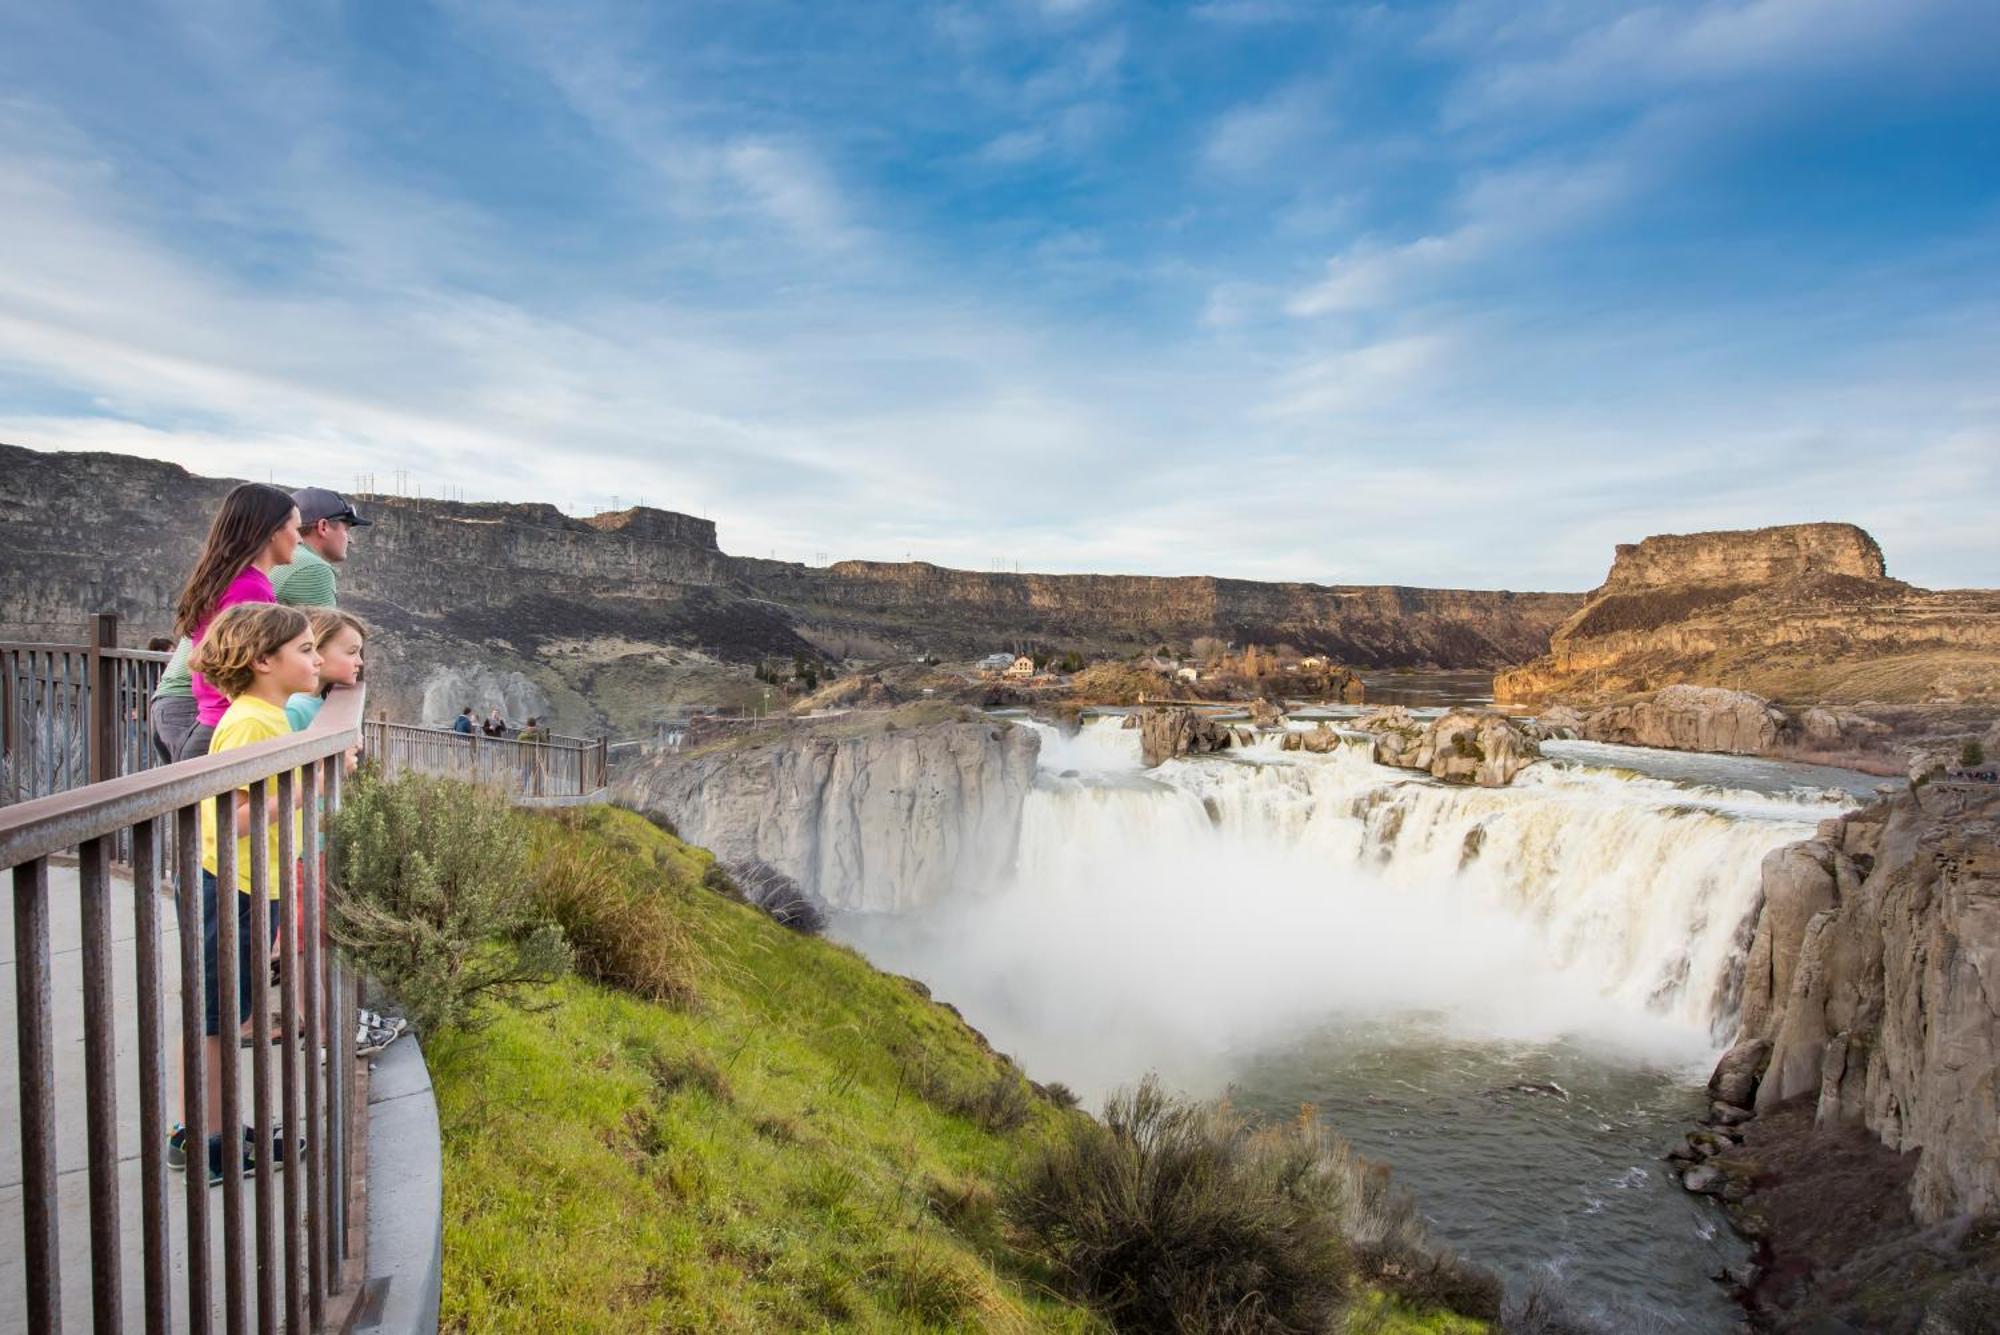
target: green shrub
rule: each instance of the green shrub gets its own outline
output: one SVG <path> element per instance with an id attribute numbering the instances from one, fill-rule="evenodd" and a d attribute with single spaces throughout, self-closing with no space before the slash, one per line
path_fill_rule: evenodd
<path id="1" fill-rule="evenodd" d="M 1986 758 L 1982 742 L 1977 739 L 1967 739 L 1961 746 L 1959 757 L 1959 765 L 1964 768 L 1971 768 L 1983 764 Z"/>
<path id="2" fill-rule="evenodd" d="M 526 871 L 526 835 L 521 819 L 499 795 L 456 781 L 411 774 L 388 784 L 365 774 L 350 786 L 343 807 L 330 823 L 341 893 L 329 898 L 329 928 L 356 964 L 391 990 L 420 1032 L 477 1028 L 488 1002 L 518 999 L 522 988 L 551 981 L 566 971 L 570 956 L 560 930 L 538 911 Z"/>
<path id="3" fill-rule="evenodd" d="M 1340 1222 L 1349 1173 L 1315 1125 L 1256 1130 L 1224 1104 L 1200 1104 L 1172 1098 L 1150 1077 L 1135 1090 L 1110 1099 L 1102 1122 L 1078 1120 L 1036 1159 L 1008 1196 L 1009 1213 L 1043 1247 L 1074 1294 L 1098 1309 L 1118 1330 L 1138 1332 L 1321 1332 L 1342 1311 L 1353 1270 Z"/>

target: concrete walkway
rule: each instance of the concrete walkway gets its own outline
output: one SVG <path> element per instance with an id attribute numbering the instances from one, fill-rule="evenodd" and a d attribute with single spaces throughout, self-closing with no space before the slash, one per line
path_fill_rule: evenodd
<path id="1" fill-rule="evenodd" d="M 84 1056 L 79 885 L 75 867 L 52 866 L 49 871 L 59 1194 L 59 1238 L 62 1262 L 61 1314 L 67 1330 L 91 1329 L 91 1268 L 85 1135 Z M 143 1281 L 133 888 L 128 879 L 113 879 L 115 1017 L 124 1329 L 143 1331 Z M 0 1189 L 0 1332 L 27 1331 L 22 1204 L 18 1043 L 11 873 L 0 874 L 0 1051 Z M 172 900 L 162 897 L 162 970 L 166 985 L 167 1122 L 175 1121 L 181 1068 L 178 935 Z M 204 1174 L 168 1173 L 173 1297 L 176 1329 L 186 1329 L 186 1192 L 188 1182 L 203 1183 Z M 219 1330 L 223 1297 L 222 1191 L 209 1188 L 213 1289 Z M 243 1190 L 248 1308 L 255 1312 L 254 1181 L 246 1178 Z M 253 1052 L 243 1048 L 241 1066 L 242 1111 L 246 1122 L 251 1114 Z M 272 1048 L 273 1108 L 279 1108 L 280 1053 Z M 279 1198 L 273 1215 L 282 1218 L 282 1177 L 272 1181 Z M 282 1266 L 282 1236 L 272 1246 Z"/>

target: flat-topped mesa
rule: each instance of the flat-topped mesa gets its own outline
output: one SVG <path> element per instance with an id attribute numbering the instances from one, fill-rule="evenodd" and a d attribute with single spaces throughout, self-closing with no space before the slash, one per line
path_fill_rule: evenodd
<path id="1" fill-rule="evenodd" d="M 1883 553 L 1874 539 L 1861 527 L 1844 523 L 1813 523 L 1746 530 L 1656 535 L 1635 544 L 1618 544 L 1612 568 L 1598 593 L 1629 592 L 1640 589 L 1701 584 L 1767 584 L 1815 574 L 1840 575 L 1872 580 L 1887 578 Z"/>
<path id="2" fill-rule="evenodd" d="M 696 547 L 719 553 L 716 527 L 713 521 L 685 514 L 643 506 L 601 513 L 588 517 L 584 522 L 601 532 L 625 535 L 636 539 Z"/>
<path id="3" fill-rule="evenodd" d="M 1620 547 L 1606 580 L 1550 637 L 1548 653 L 1496 675 L 1495 699 L 1508 703 L 1605 703 L 1679 684 L 1726 687 L 1792 703 L 1960 704 L 2000 696 L 2000 590 L 1930 591 L 1887 577 L 1882 550 L 1868 533 L 1852 524 L 1826 523 L 1656 537 Z"/>

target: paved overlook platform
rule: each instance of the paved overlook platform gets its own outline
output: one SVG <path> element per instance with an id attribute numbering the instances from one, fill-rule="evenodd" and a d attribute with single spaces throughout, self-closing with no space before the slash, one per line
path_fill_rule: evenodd
<path id="1" fill-rule="evenodd" d="M 60 1241 L 64 1329 L 91 1328 L 91 1263 L 85 1140 L 84 1036 L 79 883 L 75 865 L 51 865 L 49 873 Z M 127 876 L 112 877 L 117 1092 L 124 1329 L 143 1330 L 137 1015 L 132 884 Z M 0 1285 L 0 1333 L 28 1331 L 23 1235 L 15 943 L 12 930 L 0 932 L 0 1110 Z M 168 1121 L 178 1107 L 181 1065 L 178 930 L 171 897 L 161 904 Z M 185 1189 L 205 1175 L 168 1173 L 175 1329 L 187 1329 Z M 216 1329 L 222 1329 L 222 1188 L 209 1189 Z M 254 1313 L 254 1184 L 248 1177 L 244 1183 L 245 1265 Z M 252 1105 L 252 1052 L 241 1049 L 240 1084 L 245 1120 Z M 13 921 L 12 876 L 0 876 L 0 923 Z M 278 1106 L 281 1064 L 274 1046 L 271 1065 L 273 1107 Z M 282 1179 L 273 1180 L 281 1198 L 273 1219 L 282 1219 Z M 283 1257 L 281 1238 L 273 1254 Z"/>

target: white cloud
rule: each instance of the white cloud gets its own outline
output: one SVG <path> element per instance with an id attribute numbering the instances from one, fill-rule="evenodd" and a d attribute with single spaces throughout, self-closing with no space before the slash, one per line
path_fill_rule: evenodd
<path id="1" fill-rule="evenodd" d="M 1367 238 L 1327 261 L 1322 278 L 1296 294 L 1285 306 L 1292 315 L 1304 317 L 1370 310 L 1394 304 L 1417 290 L 1446 281 L 1454 273 L 1514 249 L 1528 246 L 1585 223 L 1627 199 L 1636 186 L 1635 172 L 1627 164 L 1628 146 L 1621 143 L 1618 154 L 1569 164 L 1538 163 L 1480 174 L 1462 191 L 1456 208 L 1461 220 L 1450 229 L 1399 243 Z"/>
<path id="2" fill-rule="evenodd" d="M 1310 85 L 1294 85 L 1262 100 L 1236 107 L 1223 115 L 1210 130 L 1201 146 L 1201 160 L 1208 169 L 1227 174 L 1255 173 L 1310 136 L 1322 136 L 1332 129 L 1322 90 Z"/>

